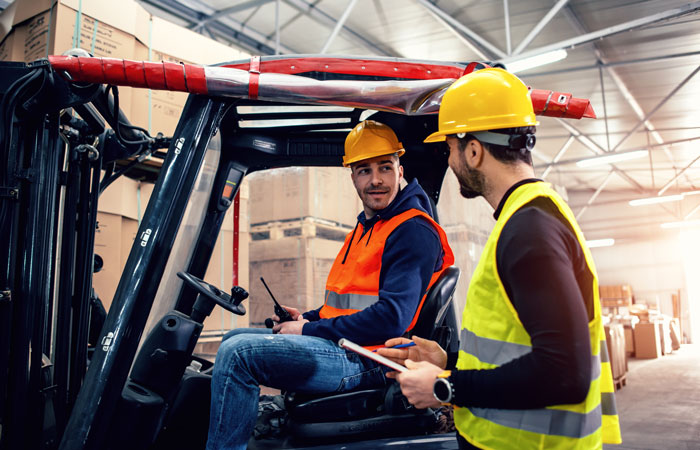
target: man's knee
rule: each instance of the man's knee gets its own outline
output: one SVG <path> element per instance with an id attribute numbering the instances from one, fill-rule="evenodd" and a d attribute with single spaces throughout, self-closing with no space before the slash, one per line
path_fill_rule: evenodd
<path id="1" fill-rule="evenodd" d="M 221 370 L 229 369 L 235 366 L 240 367 L 248 367 L 251 363 L 250 359 L 255 357 L 254 353 L 264 345 L 264 335 L 244 333 L 239 333 L 229 337 L 221 343 L 217 352 L 215 370 L 216 372 L 217 367 Z"/>

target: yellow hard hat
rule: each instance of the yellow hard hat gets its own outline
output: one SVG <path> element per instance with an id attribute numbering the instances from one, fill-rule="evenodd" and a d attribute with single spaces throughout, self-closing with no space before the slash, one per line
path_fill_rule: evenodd
<path id="1" fill-rule="evenodd" d="M 442 98 L 439 114 L 439 130 L 424 139 L 426 143 L 444 141 L 447 135 L 497 129 L 538 125 L 527 86 L 516 76 L 500 68 L 487 68 L 463 76 L 449 87 Z"/>
<path id="2" fill-rule="evenodd" d="M 365 120 L 357 125 L 347 136 L 345 142 L 345 154 L 343 158 L 343 165 L 346 167 L 353 163 L 379 156 L 397 153 L 399 157 L 404 154 L 405 150 L 392 129 L 386 125 L 372 120 Z"/>

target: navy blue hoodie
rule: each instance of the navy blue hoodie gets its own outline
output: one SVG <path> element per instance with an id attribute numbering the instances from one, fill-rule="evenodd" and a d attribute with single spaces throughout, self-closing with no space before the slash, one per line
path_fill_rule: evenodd
<path id="1" fill-rule="evenodd" d="M 387 339 L 402 335 L 410 324 L 421 299 L 426 291 L 433 273 L 441 268 L 443 251 L 437 231 L 424 218 L 415 217 L 399 225 L 388 237 L 383 251 L 379 282 L 379 301 L 367 308 L 354 314 L 327 319 L 319 319 L 319 309 L 304 313 L 303 317 L 311 322 L 304 324 L 302 334 L 324 338 L 337 342 L 341 338 L 346 338 L 361 345 L 372 345 L 383 344 Z M 418 209 L 432 216 L 429 198 L 415 179 L 403 189 L 399 191 L 395 199 L 384 209 L 368 220 L 362 211 L 358 217 L 358 222 L 362 224 L 364 231 L 361 237 L 356 237 L 350 245 L 355 245 L 365 237 L 371 240 L 371 229 L 378 220 L 387 220 L 410 209 Z"/>

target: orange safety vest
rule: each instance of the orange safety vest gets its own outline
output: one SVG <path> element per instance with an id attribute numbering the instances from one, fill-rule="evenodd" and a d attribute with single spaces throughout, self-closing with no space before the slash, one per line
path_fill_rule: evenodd
<path id="1" fill-rule="evenodd" d="M 445 232 L 428 214 L 416 209 L 410 209 L 387 220 L 378 220 L 371 231 L 371 238 L 367 244 L 357 245 L 363 237 L 364 227 L 358 223 L 359 238 L 355 245 L 351 245 L 352 233 L 347 235 L 343 246 L 335 260 L 327 280 L 324 304 L 318 313 L 321 318 L 329 318 L 353 314 L 362 310 L 379 301 L 379 282 L 383 253 L 386 241 L 392 232 L 400 225 L 410 219 L 419 216 L 429 221 L 438 233 L 444 254 L 441 268 L 432 275 L 426 293 L 445 269 L 454 263 L 454 256 L 449 246 Z M 426 297 L 424 294 L 406 333 L 414 327 Z M 378 345 L 365 347 L 370 349 L 382 347 Z M 350 249 L 346 258 L 345 258 L 349 245 Z"/>

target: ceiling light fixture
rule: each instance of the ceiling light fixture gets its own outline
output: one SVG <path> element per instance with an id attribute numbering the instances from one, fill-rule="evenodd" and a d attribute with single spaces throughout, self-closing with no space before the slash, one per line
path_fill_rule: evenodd
<path id="1" fill-rule="evenodd" d="M 509 62 L 504 62 L 509 72 L 516 73 L 562 60 L 567 57 L 567 52 L 563 48 L 558 50 L 552 51 L 531 57 Z"/>
<path id="2" fill-rule="evenodd" d="M 617 153 L 607 155 L 603 155 L 581 160 L 575 163 L 579 167 L 590 167 L 624 161 L 642 158 L 648 156 L 648 150 L 636 150 L 636 151 Z"/>
<path id="3" fill-rule="evenodd" d="M 586 241 L 587 248 L 591 248 L 606 247 L 614 245 L 615 241 L 614 239 L 610 238 L 607 239 L 589 240 Z"/>
<path id="4" fill-rule="evenodd" d="M 684 198 L 684 194 L 678 194 L 674 195 L 664 196 L 659 196 L 637 199 L 629 201 L 630 206 L 638 206 L 654 204 L 672 202 L 679 201 Z"/>
<path id="5" fill-rule="evenodd" d="M 700 226 L 700 220 L 690 220 L 692 221 L 684 220 L 686 221 L 669 222 L 661 224 L 661 228 L 685 228 L 689 227 Z"/>

